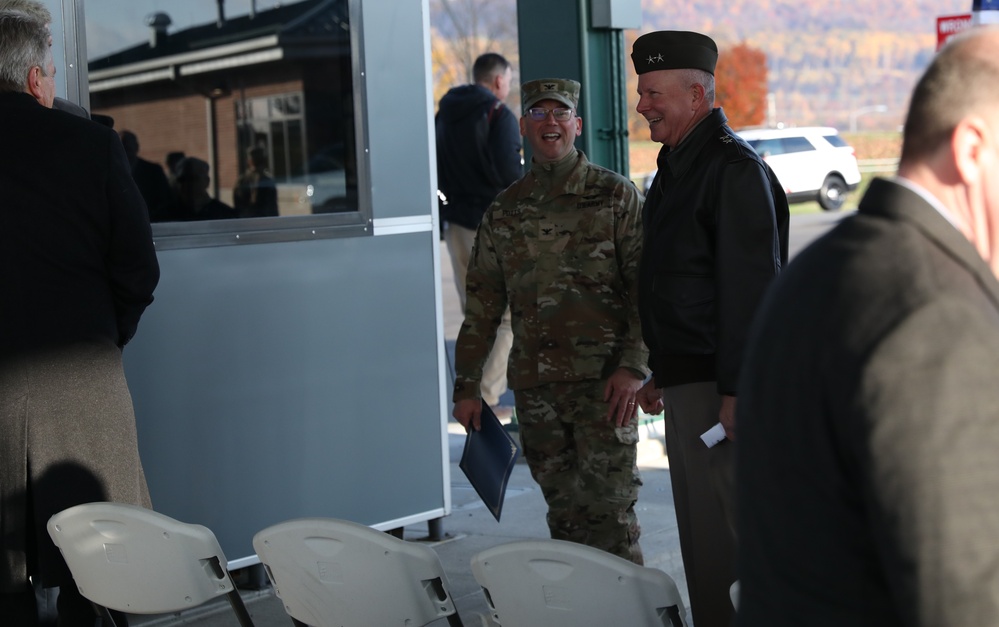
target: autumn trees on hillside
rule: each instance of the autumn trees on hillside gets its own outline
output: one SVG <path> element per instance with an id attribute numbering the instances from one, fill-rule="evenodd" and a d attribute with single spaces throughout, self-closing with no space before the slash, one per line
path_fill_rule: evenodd
<path id="1" fill-rule="evenodd" d="M 519 56 L 517 48 L 516 7 L 514 0 L 431 0 L 431 61 L 434 84 L 433 91 L 435 103 L 449 88 L 471 81 L 471 67 L 475 58 L 483 52 L 492 51 L 502 53 L 519 69 Z M 762 125 L 766 119 L 768 86 L 767 57 L 764 52 L 744 41 L 727 48 L 724 41 L 718 41 L 721 48 L 716 74 L 716 104 L 723 107 L 733 128 Z M 631 67 L 630 58 L 624 58 L 627 70 L 628 131 L 633 140 L 648 140 L 647 122 L 634 110 L 637 103 L 637 78 Z M 519 89 L 516 84 L 507 103 L 519 114 Z M 625 50 L 630 51 L 639 31 L 625 31 Z"/>

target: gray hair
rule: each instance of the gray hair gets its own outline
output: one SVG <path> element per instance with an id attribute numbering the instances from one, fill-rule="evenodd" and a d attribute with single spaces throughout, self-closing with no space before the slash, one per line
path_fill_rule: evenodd
<path id="1" fill-rule="evenodd" d="M 687 88 L 689 88 L 696 84 L 702 85 L 705 91 L 705 98 L 707 102 L 713 104 L 715 97 L 715 78 L 711 73 L 698 69 L 691 68 L 681 70 L 681 75 Z"/>
<path id="2" fill-rule="evenodd" d="M 17 11 L 23 13 L 36 20 L 40 21 L 45 24 L 51 24 L 52 18 L 50 11 L 45 5 L 37 0 L 0 0 L 0 11 Z"/>
<path id="3" fill-rule="evenodd" d="M 50 34 L 46 24 L 25 13 L 17 11 L 0 11 L 0 92 L 24 92 L 31 69 L 36 66 L 40 67 L 44 76 L 51 58 Z"/>

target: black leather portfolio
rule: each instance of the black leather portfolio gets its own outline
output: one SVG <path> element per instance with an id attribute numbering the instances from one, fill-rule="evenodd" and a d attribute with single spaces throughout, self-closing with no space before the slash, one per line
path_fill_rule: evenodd
<path id="1" fill-rule="evenodd" d="M 483 402 L 480 421 L 481 427 L 480 431 L 471 430 L 467 436 L 459 466 L 495 518 L 499 521 L 503 506 L 506 487 L 513 468 L 519 454 L 518 444 L 505 429 L 491 409 Z"/>

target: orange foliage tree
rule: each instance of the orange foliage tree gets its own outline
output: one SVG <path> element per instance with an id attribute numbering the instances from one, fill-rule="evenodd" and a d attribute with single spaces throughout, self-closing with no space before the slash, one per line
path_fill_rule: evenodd
<path id="1" fill-rule="evenodd" d="M 767 76 L 767 57 L 763 51 L 752 47 L 744 41 L 736 45 L 720 51 L 715 73 L 716 81 L 716 105 L 723 108 L 732 128 L 737 128 L 762 125 L 766 118 L 766 99 L 768 91 Z"/>

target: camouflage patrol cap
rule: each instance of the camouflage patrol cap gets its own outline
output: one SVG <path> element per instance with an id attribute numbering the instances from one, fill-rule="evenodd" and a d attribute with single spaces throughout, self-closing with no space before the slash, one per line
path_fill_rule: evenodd
<path id="1" fill-rule="evenodd" d="M 679 69 L 697 69 L 705 71 L 713 75 L 718 56 L 717 44 L 709 37 L 700 33 L 687 31 L 657 31 L 642 35 L 634 43 L 631 57 L 637 74 L 658 70 Z"/>
<path id="2" fill-rule="evenodd" d="M 548 99 L 557 101 L 573 109 L 577 108 L 580 90 L 580 83 L 570 79 L 548 78 L 529 81 L 521 86 L 522 103 L 525 110 L 540 101 Z"/>

